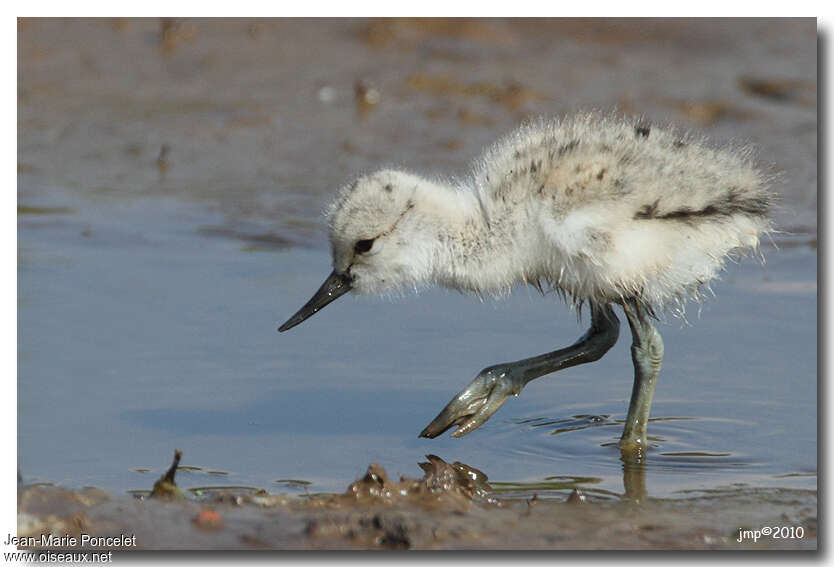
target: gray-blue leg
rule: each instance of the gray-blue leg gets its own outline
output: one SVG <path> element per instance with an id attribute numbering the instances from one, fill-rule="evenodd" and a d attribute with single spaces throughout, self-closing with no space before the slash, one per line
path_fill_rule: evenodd
<path id="1" fill-rule="evenodd" d="M 630 326 L 633 340 L 631 350 L 635 373 L 633 388 L 624 430 L 619 445 L 623 455 L 632 460 L 642 460 L 645 456 L 647 445 L 647 425 L 651 406 L 659 372 L 661 368 L 664 349 L 662 338 L 651 322 L 651 317 L 635 299 L 623 301 L 623 308 Z"/>
<path id="2" fill-rule="evenodd" d="M 498 410 L 510 395 L 517 395 L 527 383 L 536 378 L 572 366 L 598 360 L 615 344 L 619 333 L 619 321 L 609 304 L 601 305 L 591 303 L 591 329 L 572 346 L 534 357 L 510 363 L 499 364 L 485 369 L 439 413 L 437 417 L 421 432 L 420 436 L 434 438 L 455 425 L 459 428 L 451 435 L 458 437 L 467 434 L 481 425 Z"/>

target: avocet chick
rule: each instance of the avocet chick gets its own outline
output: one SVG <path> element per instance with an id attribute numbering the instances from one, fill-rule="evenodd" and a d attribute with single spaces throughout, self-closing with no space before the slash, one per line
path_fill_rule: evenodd
<path id="1" fill-rule="evenodd" d="M 598 360 L 617 342 L 620 324 L 612 306 L 620 305 L 630 326 L 635 379 L 620 447 L 625 454 L 645 454 L 647 421 L 663 354 L 663 342 L 652 321 L 660 310 L 698 295 L 699 289 L 715 278 L 729 256 L 758 248 L 760 236 L 771 228 L 768 213 L 771 197 L 764 180 L 744 152 L 713 149 L 696 140 L 641 123 L 591 113 L 559 121 L 545 121 L 522 127 L 486 151 L 476 163 L 470 176 L 458 182 L 438 182 L 400 171 L 384 170 L 362 177 L 343 189 L 328 211 L 333 271 L 315 295 L 278 330 L 283 331 L 297 325 L 349 290 L 359 294 L 380 293 L 407 286 L 434 284 L 483 294 L 508 292 L 518 282 L 556 291 L 580 308 L 586 301 L 590 308 L 590 328 L 574 345 L 527 359 L 491 366 L 480 372 L 420 434 L 432 438 L 457 425 L 453 436 L 463 436 L 483 424 L 503 403 L 535 378 L 579 364 Z"/>

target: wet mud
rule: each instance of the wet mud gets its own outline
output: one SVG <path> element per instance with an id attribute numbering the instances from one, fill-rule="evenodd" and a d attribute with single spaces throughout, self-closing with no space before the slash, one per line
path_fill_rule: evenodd
<path id="1" fill-rule="evenodd" d="M 129 500 L 92 488 L 78 491 L 46 486 L 22 486 L 19 491 L 18 536 L 39 538 L 43 535 L 110 537 L 129 536 L 135 544 L 120 549 L 189 549 L 193 550 L 310 549 L 575 549 L 816 549 L 816 493 L 808 490 L 727 488 L 696 497 L 670 500 L 635 497 L 599 498 L 574 489 L 567 497 L 508 498 L 493 491 L 484 473 L 458 462 L 450 464 L 431 454 L 421 465 L 424 477 L 389 479 L 385 469 L 372 463 L 364 476 L 351 483 L 342 494 L 275 495 L 264 490 L 218 489 L 197 497 L 188 497 L 175 486 L 173 475 L 179 457 L 150 493 Z M 759 533 L 784 526 L 793 527 L 780 538 Z"/>

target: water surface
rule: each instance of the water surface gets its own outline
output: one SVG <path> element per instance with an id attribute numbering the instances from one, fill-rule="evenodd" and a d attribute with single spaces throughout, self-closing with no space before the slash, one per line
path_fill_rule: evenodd
<path id="1" fill-rule="evenodd" d="M 86 209 L 71 203 L 72 214 L 20 214 L 20 347 L 19 466 L 27 479 L 121 490 L 147 487 L 165 467 L 174 447 L 185 451 L 186 484 L 217 484 L 219 470 L 222 484 L 246 484 L 278 490 L 340 491 L 373 460 L 395 473 L 414 475 L 424 454 L 431 453 L 478 468 L 507 489 L 564 489 L 568 482 L 608 495 L 623 493 L 623 470 L 616 447 L 631 388 L 632 371 L 626 325 L 617 345 L 600 361 L 536 380 L 477 431 L 464 438 L 417 439 L 417 434 L 483 366 L 545 352 L 571 343 L 586 329 L 558 298 L 521 287 L 507 300 L 487 302 L 441 289 L 391 300 L 345 297 L 289 333 L 278 334 L 275 327 L 305 301 L 329 271 L 329 254 L 322 248 L 252 246 L 235 239 L 205 235 L 213 219 L 169 202 L 154 202 Z M 732 266 L 700 311 L 691 304 L 686 323 L 671 316 L 661 327 L 667 350 L 653 408 L 645 486 L 653 497 L 737 485 L 815 488 L 816 482 L 816 252 L 808 245 L 767 251 L 767 265 L 750 260 Z M 274 483 L 288 478 L 312 484 Z"/>

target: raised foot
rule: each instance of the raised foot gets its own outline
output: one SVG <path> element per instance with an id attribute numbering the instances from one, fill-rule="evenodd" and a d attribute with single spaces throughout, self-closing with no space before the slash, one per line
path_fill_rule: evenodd
<path id="1" fill-rule="evenodd" d="M 459 427 L 452 433 L 452 437 L 460 437 L 469 433 L 487 421 L 503 404 L 510 395 L 516 395 L 520 392 L 522 387 L 511 376 L 507 367 L 495 366 L 483 370 L 468 386 L 452 399 L 430 424 L 420 433 L 420 437 L 434 438 L 455 426 Z"/>

